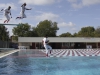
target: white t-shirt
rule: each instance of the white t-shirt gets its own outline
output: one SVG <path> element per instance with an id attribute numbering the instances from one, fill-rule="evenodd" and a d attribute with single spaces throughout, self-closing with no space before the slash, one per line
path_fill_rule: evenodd
<path id="1" fill-rule="evenodd" d="M 21 7 L 21 12 L 23 12 L 24 13 L 27 8 L 23 5 Z"/>
<path id="2" fill-rule="evenodd" d="M 5 9 L 4 10 L 4 14 L 7 15 L 12 12 L 9 10 L 7 9 L 9 8 Z"/>
<path id="3" fill-rule="evenodd" d="M 43 38 L 43 44 L 46 45 L 48 44 L 45 42 L 50 41 L 46 38 Z"/>

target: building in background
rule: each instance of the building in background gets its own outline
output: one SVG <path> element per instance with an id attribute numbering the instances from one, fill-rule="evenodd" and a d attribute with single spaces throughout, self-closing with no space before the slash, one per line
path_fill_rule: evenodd
<path id="1" fill-rule="evenodd" d="M 100 48 L 100 38 L 96 38 L 84 37 L 48 37 L 49 41 L 50 41 L 50 45 L 51 45 L 53 49 L 87 49 L 96 48 Z M 42 43 L 42 41 L 43 37 L 18 37 L 18 42 L 19 46 L 18 44 L 19 49 L 42 49 L 43 47 L 41 43 Z"/>

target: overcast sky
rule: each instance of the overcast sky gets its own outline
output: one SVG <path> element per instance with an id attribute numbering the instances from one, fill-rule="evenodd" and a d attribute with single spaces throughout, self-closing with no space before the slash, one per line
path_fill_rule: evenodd
<path id="1" fill-rule="evenodd" d="M 54 22 L 54 21 L 58 23 L 59 31 L 58 29 L 57 35 L 59 35 L 63 33 L 69 32 L 73 34 L 74 32 L 78 32 L 82 27 L 91 26 L 95 27 L 96 29 L 99 25 L 100 27 L 100 0 L 0 0 L 0 9 L 8 7 L 9 5 L 12 6 L 11 13 L 12 11 L 12 17 L 13 17 L 9 23 L 15 23 L 17 24 L 22 22 L 23 23 L 28 23 L 32 25 L 30 26 L 35 26 L 35 28 L 37 24 L 41 21 L 42 21 L 46 19 L 51 20 Z M 20 8 L 21 4 L 23 4 L 25 1 L 27 4 L 26 8 L 32 8 L 32 10 L 26 11 L 27 18 L 22 20 L 18 20 L 14 19 L 18 16 L 19 16 L 20 12 Z M 0 23 L 3 23 L 4 19 L 4 17 L 5 16 L 1 15 L 3 13 L 0 13 L 0 19 L 3 19 L 1 20 L 0 21 Z M 12 35 L 11 31 L 14 26 L 6 26 L 10 32 L 10 35 Z"/>

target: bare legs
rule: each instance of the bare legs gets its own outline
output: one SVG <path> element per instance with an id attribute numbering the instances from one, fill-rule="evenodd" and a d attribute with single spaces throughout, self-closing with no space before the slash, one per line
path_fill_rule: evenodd
<path id="1" fill-rule="evenodd" d="M 50 53 L 51 55 L 51 51 L 50 49 Z"/>
<path id="2" fill-rule="evenodd" d="M 22 17 L 16 17 L 16 19 L 22 19 Z"/>
<path id="3" fill-rule="evenodd" d="M 48 58 L 48 53 L 46 55 Z"/>
<path id="4" fill-rule="evenodd" d="M 51 54 L 52 50 L 52 47 L 49 45 L 44 45 L 46 52 L 46 54 L 47 58 L 49 53 Z"/>
<path id="5" fill-rule="evenodd" d="M 4 23 L 8 22 L 7 23 L 10 21 L 9 20 L 5 20 Z"/>
<path id="6" fill-rule="evenodd" d="M 46 54 L 47 58 L 48 56 L 48 51 Z M 50 55 L 52 51 L 53 50 L 50 50 Z"/>

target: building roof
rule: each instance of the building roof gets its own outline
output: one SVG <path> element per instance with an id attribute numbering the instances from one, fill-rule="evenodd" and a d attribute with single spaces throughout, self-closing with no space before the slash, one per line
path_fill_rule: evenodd
<path id="1" fill-rule="evenodd" d="M 89 43 L 96 42 L 100 42 L 100 38 L 96 38 L 86 37 L 48 37 L 49 41 L 52 42 L 91 42 Z M 18 37 L 18 42 L 42 42 L 43 37 Z"/>

